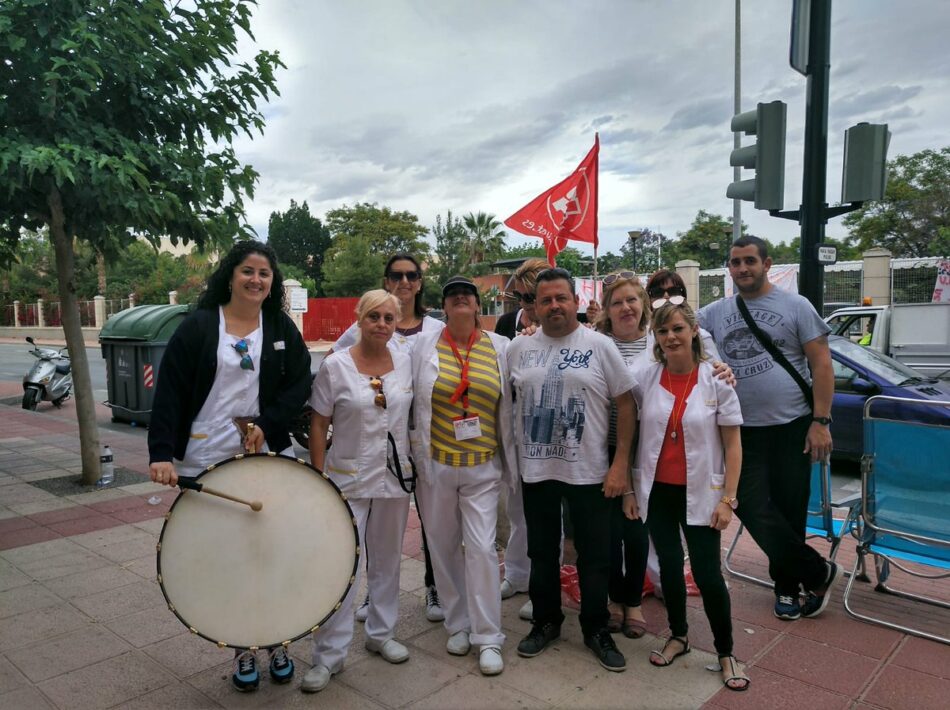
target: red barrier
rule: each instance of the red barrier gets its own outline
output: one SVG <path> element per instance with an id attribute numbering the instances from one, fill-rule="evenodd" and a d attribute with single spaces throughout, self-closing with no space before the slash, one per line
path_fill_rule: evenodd
<path id="1" fill-rule="evenodd" d="M 303 314 L 303 338 L 308 342 L 322 340 L 335 341 L 356 319 L 355 310 L 359 297 L 349 298 L 308 298 L 308 311 Z"/>

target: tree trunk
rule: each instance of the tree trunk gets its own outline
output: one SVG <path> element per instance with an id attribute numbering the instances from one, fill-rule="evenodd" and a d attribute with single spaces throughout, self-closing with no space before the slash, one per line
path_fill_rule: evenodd
<path id="1" fill-rule="evenodd" d="M 96 259 L 98 283 L 98 295 L 105 296 L 107 287 L 106 276 L 106 266 L 105 257 L 102 251 L 96 248 Z"/>
<path id="2" fill-rule="evenodd" d="M 82 470 L 82 484 L 93 485 L 100 477 L 100 443 L 96 417 L 95 406 L 75 287 L 75 263 L 71 240 L 66 231 L 64 211 L 59 190 L 54 185 L 47 198 L 50 211 L 50 236 L 53 243 L 57 269 L 62 324 L 70 357 L 73 377 L 73 390 L 80 435 Z"/>

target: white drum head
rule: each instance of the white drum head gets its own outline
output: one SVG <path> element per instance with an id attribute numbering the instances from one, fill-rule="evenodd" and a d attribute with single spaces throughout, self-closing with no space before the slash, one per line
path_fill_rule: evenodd
<path id="1" fill-rule="evenodd" d="M 158 555 L 159 581 L 170 608 L 190 630 L 220 645 L 239 648 L 272 647 L 301 637 L 324 623 L 340 605 L 354 579 L 359 550 L 358 534 L 352 512 L 338 488 L 327 478 L 303 461 L 267 454 L 237 456 L 204 471 L 197 480 L 205 486 L 246 500 L 259 501 L 264 505 L 258 513 L 249 507 L 201 492 L 185 491 L 173 503 L 162 530 Z"/>

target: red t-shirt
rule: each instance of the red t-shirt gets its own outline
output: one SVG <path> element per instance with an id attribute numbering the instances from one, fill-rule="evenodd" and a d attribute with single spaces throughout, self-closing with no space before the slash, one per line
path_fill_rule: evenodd
<path id="1" fill-rule="evenodd" d="M 670 416 L 657 464 L 655 482 L 685 486 L 687 482 L 687 474 L 683 432 L 681 419 L 686 406 L 686 402 L 699 376 L 696 369 L 687 374 L 678 375 L 670 373 L 666 368 L 660 378 L 661 385 L 673 394 L 675 399 L 672 412 Z M 670 436 L 676 426 L 676 440 Z"/>

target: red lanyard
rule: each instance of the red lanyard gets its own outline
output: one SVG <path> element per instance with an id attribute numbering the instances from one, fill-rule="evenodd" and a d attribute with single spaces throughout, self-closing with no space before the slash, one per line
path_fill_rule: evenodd
<path id="1" fill-rule="evenodd" d="M 467 413 L 469 402 L 468 395 L 468 391 L 470 383 L 468 378 L 469 366 L 469 359 L 474 345 L 479 334 L 477 329 L 473 330 L 468 342 L 466 355 L 463 361 L 457 345 L 447 327 L 443 331 L 445 338 L 452 350 L 455 358 L 461 369 L 460 381 L 449 401 L 454 404 L 461 398 L 462 406 L 463 410 Z"/>

